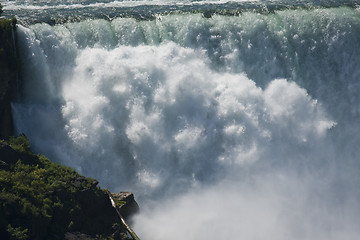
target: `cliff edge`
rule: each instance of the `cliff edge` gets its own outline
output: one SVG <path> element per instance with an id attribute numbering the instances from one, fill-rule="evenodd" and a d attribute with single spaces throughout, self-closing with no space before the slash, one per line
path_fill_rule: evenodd
<path id="1" fill-rule="evenodd" d="M 107 192 L 97 186 L 98 182 L 93 179 L 84 177 L 71 169 L 52 162 L 44 156 L 33 154 L 30 150 L 30 145 L 25 135 L 15 138 L 11 137 L 9 141 L 0 141 L 0 239 L 69 239 L 81 239 L 85 240 L 100 239 L 109 239 L 120 240 L 129 239 L 124 225 L 119 219 L 115 209 L 112 205 Z M 126 193 L 125 196 L 117 199 L 121 205 L 128 206 L 135 213 L 138 209 L 132 193 Z M 118 197 L 122 194 L 114 194 Z"/>
<path id="2" fill-rule="evenodd" d="M 20 67 L 21 64 L 16 55 L 15 36 L 14 32 L 16 27 L 16 19 L 14 18 L 10 20 L 6 19 L 0 19 L 0 139 L 8 139 L 13 133 L 13 123 L 11 109 L 11 102 L 13 98 L 14 93 L 13 88 L 16 84 Z M 0 10 L 1 13 L 1 7 Z"/>

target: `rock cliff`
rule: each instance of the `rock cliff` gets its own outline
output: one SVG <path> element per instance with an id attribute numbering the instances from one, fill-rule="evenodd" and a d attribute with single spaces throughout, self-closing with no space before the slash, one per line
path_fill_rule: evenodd
<path id="1" fill-rule="evenodd" d="M 14 32 L 16 27 L 16 19 L 9 20 L 5 19 L 0 19 L 0 139 L 8 139 L 13 133 L 13 124 L 10 104 L 13 98 L 14 93 L 13 88 L 16 84 L 18 73 L 20 66 L 20 62 L 16 55 L 15 36 Z"/>
<path id="2" fill-rule="evenodd" d="M 0 144 L 0 239 L 118 239 L 129 239 L 124 225 L 119 219 L 115 210 L 112 206 L 107 191 L 98 188 L 96 180 L 82 176 L 71 169 L 52 162 L 43 156 L 33 154 L 30 150 L 30 146 L 26 137 L 23 135 L 16 138 L 11 137 L 9 142 L 1 141 Z M 116 194 L 119 205 L 123 205 L 123 213 L 128 217 L 139 209 L 131 193 Z"/>

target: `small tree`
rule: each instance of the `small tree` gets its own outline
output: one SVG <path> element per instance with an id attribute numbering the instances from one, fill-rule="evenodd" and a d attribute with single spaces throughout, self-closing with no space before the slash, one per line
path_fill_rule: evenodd
<path id="1" fill-rule="evenodd" d="M 1 2 L 0 5 L 0 16 L 2 12 L 3 12 Z"/>

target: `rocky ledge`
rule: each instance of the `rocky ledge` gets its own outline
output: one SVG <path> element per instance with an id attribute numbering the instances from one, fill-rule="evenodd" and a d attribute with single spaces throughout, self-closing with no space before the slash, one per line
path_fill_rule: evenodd
<path id="1" fill-rule="evenodd" d="M 117 206 L 119 206 L 119 210 L 122 216 L 125 220 L 130 221 L 132 216 L 137 213 L 139 212 L 139 206 L 135 200 L 134 195 L 133 193 L 129 192 L 122 192 L 118 193 L 112 193 L 112 196 L 116 201 Z"/>
<path id="2" fill-rule="evenodd" d="M 30 150 L 30 145 L 26 137 L 23 135 L 16 138 L 11 137 L 9 141 L 0 141 L 0 239 L 64 239 L 73 240 L 110 239 L 129 239 L 125 226 L 120 220 L 110 201 L 107 190 L 100 189 L 96 180 L 82 176 L 71 169 L 52 162 L 44 156 L 33 154 Z M 116 204 L 125 219 L 129 219 L 139 208 L 132 193 L 124 192 L 111 194 L 116 200 Z"/>

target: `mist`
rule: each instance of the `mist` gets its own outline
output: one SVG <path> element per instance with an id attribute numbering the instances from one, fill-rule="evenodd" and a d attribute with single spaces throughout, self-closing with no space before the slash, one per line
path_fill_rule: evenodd
<path id="1" fill-rule="evenodd" d="M 358 228 L 359 216 L 359 205 L 355 194 L 348 193 L 346 197 L 331 187 L 331 175 L 326 179 L 319 179 L 313 176 L 297 176 L 293 173 L 287 174 L 276 172 L 248 176 L 238 181 L 231 180 L 222 182 L 209 187 L 194 188 L 185 194 L 171 197 L 165 200 L 161 200 L 143 207 L 140 215 L 136 216 L 134 228 L 143 239 L 229 239 L 249 239 L 253 240 L 262 239 L 276 240 L 295 239 L 317 239 L 322 240 L 357 239 L 360 233 Z"/>

